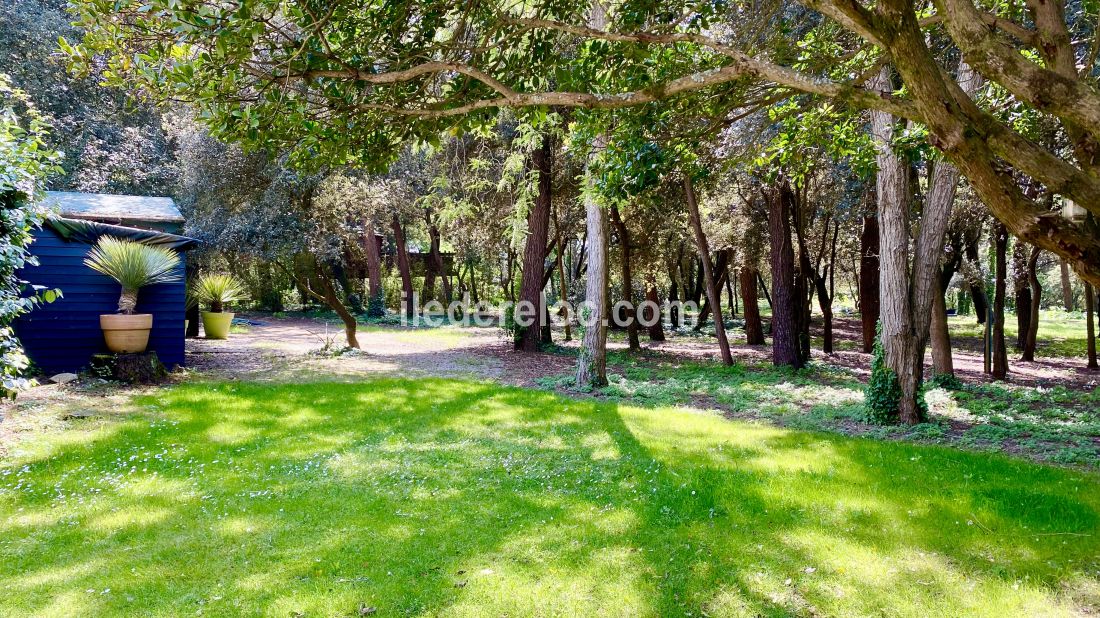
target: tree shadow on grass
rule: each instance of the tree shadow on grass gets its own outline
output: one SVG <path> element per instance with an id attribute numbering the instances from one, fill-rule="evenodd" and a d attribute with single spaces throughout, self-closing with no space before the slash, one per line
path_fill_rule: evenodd
<path id="1" fill-rule="evenodd" d="M 705 614 L 724 615 L 1023 613 L 1070 608 L 1061 587 L 1096 588 L 1100 497 L 1095 477 L 987 455 L 797 432 L 727 421 L 709 414 L 563 399 L 546 393 L 454 380 L 379 380 L 360 384 L 192 384 L 138 400 L 148 410 L 90 441 L 68 444 L 43 457 L 2 469 L 0 484 L 0 583 L 8 593 L 0 608 L 11 614 L 179 615 L 355 615 L 361 607 L 376 607 L 381 615 Z"/>

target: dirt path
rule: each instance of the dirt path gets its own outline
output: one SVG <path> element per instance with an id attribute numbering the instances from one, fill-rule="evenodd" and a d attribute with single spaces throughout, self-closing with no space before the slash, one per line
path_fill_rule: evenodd
<path id="1" fill-rule="evenodd" d="M 510 343 L 498 328 L 459 328 L 413 329 L 397 327 L 364 327 L 358 335 L 362 353 L 336 356 L 319 352 L 327 342 L 338 347 L 344 340 L 339 324 L 304 318 L 279 318 L 257 314 L 250 319 L 263 323 L 225 340 L 188 339 L 188 369 L 220 377 L 279 380 L 305 376 L 353 378 L 371 374 L 484 378 L 512 385 L 529 385 L 538 377 L 568 373 L 574 365 L 571 357 L 560 354 L 523 354 L 513 352 Z M 1100 372 L 1086 370 L 1084 359 L 1041 358 L 1033 363 L 1010 359 L 1010 382 L 1028 386 L 1092 388 L 1100 381 Z M 677 336 L 665 342 L 643 342 L 643 349 L 680 358 L 718 360 L 718 348 L 711 338 Z M 844 368 L 864 379 L 869 373 L 870 355 L 858 351 L 842 350 L 828 356 L 815 349 L 812 354 L 814 361 Z M 958 378 L 968 382 L 987 382 L 990 378 L 982 372 L 982 356 L 971 351 L 955 349 L 953 357 Z M 771 357 L 770 346 L 746 346 L 736 331 L 731 342 L 735 358 L 746 363 L 767 362 Z M 839 347 L 854 348 L 860 335 L 858 319 L 839 318 L 834 326 Z M 619 334 L 613 333 L 608 345 L 611 350 L 627 349 Z M 576 348 L 578 341 L 560 342 L 560 333 L 555 333 L 562 348 Z M 927 373 L 931 374 L 931 354 L 927 358 Z"/>
<path id="2" fill-rule="evenodd" d="M 313 376 L 352 379 L 370 374 L 405 376 L 423 375 L 488 379 L 512 385 L 530 385 L 536 377 L 567 371 L 573 362 L 566 356 L 550 354 L 519 354 L 512 351 L 510 343 L 497 328 L 458 328 L 412 329 L 396 327 L 365 327 L 357 335 L 362 351 L 339 354 L 324 351 L 326 342 L 337 348 L 344 343 L 343 332 L 336 325 L 308 319 L 252 316 L 263 325 L 251 326 L 247 333 L 234 334 L 227 340 L 188 339 L 187 348 L 188 370 L 219 377 L 278 380 Z"/>

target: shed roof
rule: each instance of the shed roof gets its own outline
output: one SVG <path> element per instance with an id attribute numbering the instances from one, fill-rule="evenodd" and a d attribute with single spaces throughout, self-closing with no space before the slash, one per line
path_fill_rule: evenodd
<path id="1" fill-rule="evenodd" d="M 183 223 L 185 219 L 170 197 L 157 197 L 69 192 L 48 191 L 46 195 L 45 205 L 58 207 L 62 216 L 67 217 L 106 220 L 133 220 L 138 221 Z"/>

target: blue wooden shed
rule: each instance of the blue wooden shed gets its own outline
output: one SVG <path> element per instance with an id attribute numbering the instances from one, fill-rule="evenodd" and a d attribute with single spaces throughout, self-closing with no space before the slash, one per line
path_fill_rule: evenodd
<path id="1" fill-rule="evenodd" d="M 102 236 L 107 235 L 169 247 L 182 253 L 197 244 L 196 240 L 163 231 L 165 227 L 178 230 L 184 220 L 169 198 L 154 198 L 157 219 L 143 222 L 140 216 L 150 216 L 149 210 L 129 208 L 139 205 L 143 198 L 66 193 L 68 205 L 35 232 L 30 250 L 40 264 L 22 269 L 17 276 L 33 285 L 61 289 L 64 298 L 40 306 L 16 320 L 14 327 L 29 358 L 45 373 L 74 372 L 85 367 L 93 355 L 106 351 L 98 316 L 117 312 L 120 287 L 114 280 L 85 266 L 83 261 L 91 247 Z M 136 312 L 153 314 L 153 323 L 148 349 L 157 352 L 159 358 L 168 367 L 184 365 L 185 284 L 182 259 L 178 281 L 141 288 Z M 96 204 L 114 203 L 123 209 L 115 211 L 100 209 L 94 218 L 80 218 L 80 209 L 71 207 L 79 195 L 86 195 Z M 104 224 L 104 220 L 126 221 L 129 225 Z"/>

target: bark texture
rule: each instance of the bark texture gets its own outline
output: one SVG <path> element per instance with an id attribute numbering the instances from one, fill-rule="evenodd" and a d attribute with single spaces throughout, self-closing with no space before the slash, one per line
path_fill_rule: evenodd
<path id="1" fill-rule="evenodd" d="M 519 302 L 534 308 L 534 324 L 524 328 L 515 344 L 517 350 L 525 352 L 537 352 L 541 345 L 541 330 L 539 325 L 543 318 L 546 310 L 542 294 L 545 270 L 545 260 L 549 231 L 549 226 L 551 211 L 552 151 L 549 137 L 544 137 L 541 146 L 531 154 L 531 164 L 538 174 L 538 192 L 527 216 L 527 234 L 522 267 L 522 278 Z"/>
<path id="2" fill-rule="evenodd" d="M 898 121 L 888 114 L 875 111 L 872 115 L 872 132 L 878 148 L 876 190 L 880 231 L 880 276 L 882 341 L 887 365 L 897 376 L 901 392 L 897 416 L 903 423 L 914 424 L 922 421 L 924 407 L 920 401 L 925 349 L 927 345 L 934 296 L 941 293 L 939 279 L 946 232 L 959 175 L 958 169 L 948 163 L 940 163 L 935 167 L 920 221 L 920 226 L 910 257 L 910 189 L 909 166 L 891 147 Z M 876 86 L 884 90 L 892 90 L 888 68 L 884 68 L 876 78 Z"/>
<path id="3" fill-rule="evenodd" d="M 608 226 L 606 216 L 601 204 L 591 197 L 587 197 L 585 205 L 586 212 L 587 252 L 586 315 L 580 316 L 584 329 L 584 337 L 578 356 L 577 376 L 576 383 L 578 387 L 607 385 L 606 370 L 606 346 L 608 311 Z M 601 136 L 597 140 L 597 147 L 602 146 L 605 138 Z"/>
<path id="4" fill-rule="evenodd" d="M 751 345 L 763 345 L 765 341 L 758 303 L 757 286 L 757 279 L 759 275 L 755 265 L 743 264 L 740 270 L 739 278 L 740 282 L 747 343 Z"/>
<path id="5" fill-rule="evenodd" d="M 795 284 L 794 253 L 789 224 L 792 193 L 781 186 L 769 194 L 769 228 L 771 243 L 772 297 L 772 337 L 773 365 L 800 368 L 803 364 L 798 335 L 797 316 L 798 304 L 804 301 L 798 296 Z"/>
<path id="6" fill-rule="evenodd" d="M 1061 286 L 1062 298 L 1064 308 L 1068 313 L 1075 310 L 1069 266 L 1064 259 L 1060 259 L 1059 262 Z"/>
<path id="7" fill-rule="evenodd" d="M 1007 278 L 1007 254 L 1008 234 L 1007 227 L 999 223 L 994 230 L 995 256 L 995 275 L 993 309 L 992 340 L 992 376 L 997 379 L 1006 379 L 1008 371 L 1007 350 L 1004 331 Z"/>
<path id="8" fill-rule="evenodd" d="M 879 228 L 876 214 L 864 215 L 860 241 L 859 307 L 861 318 L 863 351 L 870 354 L 873 349 L 880 309 L 879 270 Z"/>
<path id="9" fill-rule="evenodd" d="M 933 305 L 930 329 L 930 335 L 934 375 L 943 375 L 954 376 L 953 359 L 950 336 L 948 326 L 944 290 L 941 285 L 939 292 L 933 296 Z"/>

